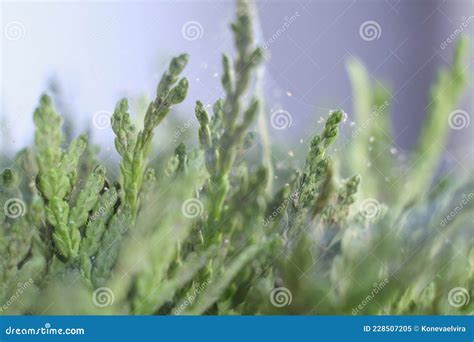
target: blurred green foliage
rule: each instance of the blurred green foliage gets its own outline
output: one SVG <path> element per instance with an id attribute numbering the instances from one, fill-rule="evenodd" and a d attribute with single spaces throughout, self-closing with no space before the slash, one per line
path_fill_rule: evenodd
<path id="1" fill-rule="evenodd" d="M 389 123 L 390 92 L 372 86 L 362 63 L 351 59 L 347 64 L 353 87 L 357 125 L 346 154 L 330 156 L 330 147 L 337 138 L 344 113 L 336 110 L 328 115 L 322 132 L 312 139 L 305 163 L 282 187 L 269 194 L 268 184 L 271 171 L 265 163 L 245 156 L 258 141 L 258 134 L 250 131 L 261 108 L 261 99 L 251 97 L 250 84 L 263 58 L 262 50 L 253 45 L 252 14 L 247 1 L 240 0 L 237 7 L 237 19 L 232 25 L 236 49 L 235 59 L 224 54 L 222 85 L 226 97 L 216 100 L 211 115 L 201 102 L 196 103 L 199 147 L 190 150 L 181 143 L 165 163 L 164 156 L 149 162 L 155 128 L 165 119 L 172 106 L 184 101 L 189 84 L 181 75 L 189 56 L 174 57 L 159 83 L 155 99 L 147 107 L 142 131 L 137 129 L 130 116 L 126 98 L 118 102 L 111 121 L 117 151 L 120 156 L 120 175 L 114 178 L 98 160 L 97 152 L 84 135 L 74 139 L 64 139 L 61 119 L 47 95 L 42 96 L 33 118 L 36 126 L 35 145 L 20 152 L 0 177 L 0 312 L 8 314 L 293 314 L 466 314 L 473 311 L 474 253 L 472 222 L 474 210 L 474 183 L 472 171 L 435 179 L 448 131 L 447 115 L 454 109 L 465 85 L 464 71 L 467 44 L 463 38 L 457 45 L 452 69 L 442 71 L 430 94 L 432 102 L 420 140 L 402 177 L 396 160 L 388 153 L 393 139 Z M 341 180 L 339 165 L 354 176 Z M 386 176 L 396 180 L 396 186 L 386 187 Z"/>

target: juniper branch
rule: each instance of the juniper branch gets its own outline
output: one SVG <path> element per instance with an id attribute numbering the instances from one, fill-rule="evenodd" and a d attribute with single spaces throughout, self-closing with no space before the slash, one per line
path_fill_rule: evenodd
<path id="1" fill-rule="evenodd" d="M 223 74 L 221 81 L 227 97 L 221 102 L 217 102 L 215 106 L 215 115 L 211 123 L 222 125 L 222 131 L 217 133 L 214 127 L 214 134 L 210 130 L 210 119 L 202 103 L 198 102 L 196 106 L 196 116 L 200 124 L 199 138 L 206 157 L 206 166 L 209 173 L 208 191 L 209 195 L 208 205 L 209 209 L 207 222 L 204 233 L 206 244 L 211 244 L 219 235 L 215 233 L 216 225 L 221 217 L 224 203 L 229 187 L 229 173 L 246 132 L 250 126 L 255 121 L 259 108 L 259 103 L 258 99 L 252 99 L 246 108 L 242 110 L 242 99 L 247 89 L 254 69 L 263 59 L 263 52 L 259 47 L 255 48 L 253 39 L 251 17 L 247 1 L 238 1 L 237 19 L 231 26 L 234 36 L 235 44 L 237 51 L 237 56 L 233 65 L 227 55 L 222 56 Z M 241 124 L 237 122 L 241 112 L 243 117 Z"/>
<path id="2" fill-rule="evenodd" d="M 136 134 L 136 129 L 130 120 L 128 109 L 128 103 L 126 99 L 122 99 L 116 106 L 112 119 L 112 128 L 116 135 L 115 144 L 117 150 L 122 158 L 122 162 L 120 166 L 124 191 L 123 196 L 123 200 L 130 208 L 133 217 L 136 217 L 139 206 L 139 193 L 142 187 L 144 175 L 148 163 L 147 159 L 150 151 L 154 130 L 157 126 L 166 116 L 174 105 L 181 103 L 186 96 L 188 88 L 188 82 L 186 78 L 179 79 L 179 76 L 188 62 L 188 56 L 184 54 L 172 59 L 168 69 L 162 77 L 158 85 L 155 100 L 149 104 L 144 121 L 144 129 Z"/>
<path id="3" fill-rule="evenodd" d="M 404 195 L 400 203 L 408 203 L 413 200 L 418 199 L 425 194 L 434 177 L 434 172 L 437 168 L 447 137 L 450 125 L 448 124 L 449 114 L 453 111 L 461 96 L 466 84 L 466 77 L 465 73 L 469 42 L 468 37 L 464 36 L 457 41 L 452 69 L 440 71 L 437 81 L 431 89 L 430 96 L 430 109 L 413 157 L 411 165 L 411 171 L 405 183 L 405 187 Z"/>
<path id="4" fill-rule="evenodd" d="M 36 126 L 35 138 L 39 171 L 37 184 L 38 188 L 45 200 L 46 208 L 46 216 L 49 222 L 53 227 L 53 237 L 58 253 L 67 260 L 74 259 L 77 255 L 81 238 L 79 230 L 69 222 L 69 205 L 67 201 L 76 178 L 76 169 L 79 158 L 86 148 L 86 137 L 82 136 L 74 140 L 67 151 L 62 150 L 61 146 L 63 139 L 61 131 L 61 118 L 54 110 L 51 100 L 47 95 L 42 95 L 39 107 L 35 110 L 34 119 Z"/>

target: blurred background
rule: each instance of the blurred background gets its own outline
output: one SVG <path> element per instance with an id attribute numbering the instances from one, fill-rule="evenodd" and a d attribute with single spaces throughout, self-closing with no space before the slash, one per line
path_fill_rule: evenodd
<path id="1" fill-rule="evenodd" d="M 113 134 L 99 118 L 109 116 L 119 98 L 126 96 L 132 99 L 132 111 L 140 113 L 153 96 L 160 76 L 172 56 L 186 51 L 192 57 L 185 73 L 190 82 L 190 93 L 185 102 L 176 109 L 186 128 L 195 136 L 197 124 L 192 111 L 197 98 L 210 105 L 220 96 L 221 53 L 234 51 L 228 23 L 234 18 L 234 2 L 217 0 L 183 1 L 1 1 L 1 10 L 0 115 L 2 154 L 9 154 L 31 143 L 33 138 L 32 114 L 41 93 L 47 90 L 54 94 L 61 113 L 68 116 L 68 128 L 74 135 L 89 129 L 94 140 L 107 150 L 113 147 Z M 257 39 L 267 52 L 267 61 L 262 83 L 266 98 L 265 116 L 269 121 L 273 111 L 284 110 L 291 114 L 291 126 L 284 130 L 269 129 L 271 141 L 284 141 L 290 152 L 317 132 L 330 109 L 343 108 L 348 114 L 346 130 L 351 130 L 352 99 L 346 64 L 348 57 L 357 57 L 365 64 L 373 81 L 391 90 L 393 95 L 391 112 L 395 138 L 394 145 L 399 151 L 408 151 L 415 142 L 426 111 L 429 107 L 429 86 L 434 82 L 438 69 L 451 64 L 455 38 L 464 33 L 471 37 L 471 51 L 474 40 L 474 0 L 262 0 L 256 2 L 258 13 L 256 32 Z M 462 164 L 474 163 L 474 121 L 464 129 L 453 131 L 446 157 Z M 468 90 L 458 107 L 471 117 L 474 112 L 473 57 L 471 52 Z"/>

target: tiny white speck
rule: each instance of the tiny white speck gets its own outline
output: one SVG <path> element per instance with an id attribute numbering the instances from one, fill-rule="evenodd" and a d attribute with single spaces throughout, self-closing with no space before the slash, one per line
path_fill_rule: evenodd
<path id="1" fill-rule="evenodd" d="M 343 113 L 343 117 L 342 122 L 345 123 L 346 122 L 348 117 L 347 113 L 343 112 L 341 113 Z"/>
<path id="2" fill-rule="evenodd" d="M 396 154 L 397 153 L 397 149 L 393 147 L 390 149 L 390 153 L 392 154 Z"/>
<path id="3" fill-rule="evenodd" d="M 369 139 L 370 144 L 371 143 L 375 141 L 375 139 L 372 135 Z"/>

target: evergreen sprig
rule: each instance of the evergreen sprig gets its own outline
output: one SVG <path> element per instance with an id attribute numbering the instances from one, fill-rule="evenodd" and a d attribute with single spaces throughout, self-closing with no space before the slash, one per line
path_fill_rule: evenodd
<path id="1" fill-rule="evenodd" d="M 254 98 L 243 108 L 243 97 L 248 88 L 252 72 L 263 60 L 263 51 L 254 45 L 252 29 L 251 16 L 247 1 L 238 1 L 237 19 L 231 26 L 233 32 L 237 55 L 233 65 L 228 55 L 222 55 L 223 73 L 221 82 L 226 94 L 225 99 L 217 101 L 214 105 L 214 116 L 211 123 L 209 115 L 201 102 L 197 102 L 195 112 L 200 125 L 199 134 L 199 139 L 201 146 L 205 152 L 206 165 L 209 175 L 208 190 L 209 194 L 208 203 L 209 209 L 207 223 L 203 232 L 208 244 L 219 235 L 214 233 L 221 218 L 224 204 L 229 187 L 229 174 L 234 163 L 238 151 L 242 146 L 243 139 L 249 128 L 256 118 L 259 108 L 259 100 Z M 239 116 L 243 117 L 239 124 L 238 120 Z"/>
<path id="2" fill-rule="evenodd" d="M 132 215 L 136 216 L 139 206 L 139 193 L 142 187 L 146 169 L 147 169 L 147 160 L 150 150 L 155 128 L 160 124 L 167 115 L 173 106 L 182 102 L 186 96 L 188 88 L 188 82 L 186 78 L 178 79 L 188 61 L 188 55 L 184 54 L 172 59 L 167 72 L 165 72 L 161 79 L 157 88 L 155 100 L 150 103 L 146 112 L 144 122 L 144 129 L 137 133 L 135 126 L 131 123 L 130 116 L 128 112 L 128 103 L 127 99 L 122 99 L 117 105 L 112 117 L 112 128 L 116 135 L 115 142 L 116 149 L 122 158 L 122 162 L 120 166 L 123 185 L 123 200 L 130 208 Z"/>
<path id="3" fill-rule="evenodd" d="M 53 238 L 59 256 L 69 260 L 77 259 L 81 238 L 81 234 L 79 228 L 85 224 L 88 216 L 88 211 L 93 208 L 98 199 L 97 193 L 103 188 L 106 170 L 99 166 L 90 176 L 81 190 L 75 203 L 70 203 L 70 197 L 77 180 L 77 167 L 81 156 L 86 149 L 87 137 L 83 135 L 72 141 L 67 151 L 62 149 L 63 138 L 61 130 L 61 117 L 55 112 L 50 98 L 45 94 L 41 99 L 39 107 L 35 110 L 34 119 L 36 127 L 35 140 L 37 151 L 37 160 L 39 172 L 37 180 L 37 186 L 42 195 L 45 202 L 46 216 L 49 223 L 53 228 Z"/>

